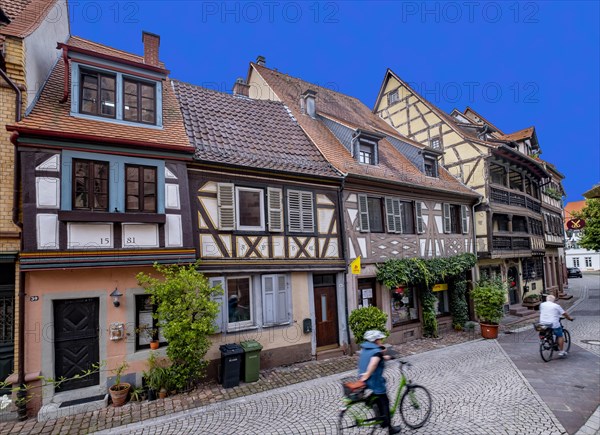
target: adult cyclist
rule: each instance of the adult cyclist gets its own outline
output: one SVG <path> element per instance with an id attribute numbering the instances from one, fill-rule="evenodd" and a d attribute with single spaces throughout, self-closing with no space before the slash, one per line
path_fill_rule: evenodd
<path id="1" fill-rule="evenodd" d="M 548 295 L 545 302 L 540 304 L 540 323 L 551 324 L 554 334 L 557 338 L 557 340 L 559 351 L 558 355 L 563 357 L 567 356 L 567 352 L 563 351 L 564 341 L 563 331 L 559 320 L 562 315 L 569 320 L 573 321 L 573 318 L 559 305 L 555 303 L 556 298 L 552 295 Z"/>
<path id="2" fill-rule="evenodd" d="M 381 416 L 383 419 L 381 426 L 388 429 L 390 434 L 396 434 L 402 430 L 398 427 L 391 426 L 390 415 L 390 403 L 387 395 L 386 386 L 386 381 L 383 375 L 385 361 L 391 359 L 391 355 L 385 355 L 386 349 L 381 341 L 385 338 L 385 334 L 377 330 L 369 330 L 364 335 L 365 340 L 361 345 L 362 350 L 359 358 L 358 367 L 360 381 L 366 382 L 367 387 L 372 391 Z"/>

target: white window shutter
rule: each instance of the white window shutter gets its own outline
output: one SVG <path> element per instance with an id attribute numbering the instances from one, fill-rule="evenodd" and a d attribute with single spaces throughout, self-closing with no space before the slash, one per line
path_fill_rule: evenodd
<path id="1" fill-rule="evenodd" d="M 393 202 L 394 218 L 395 224 L 395 228 L 397 233 L 402 233 L 403 231 L 402 213 L 404 208 L 400 201 L 398 199 L 394 199 Z"/>
<path id="2" fill-rule="evenodd" d="M 302 232 L 314 232 L 314 221 L 313 200 L 313 196 L 312 192 L 301 192 L 301 199 L 302 221 Z"/>
<path id="3" fill-rule="evenodd" d="M 218 295 L 214 295 L 210 298 L 214 301 L 220 304 L 220 310 L 216 317 L 214 322 L 215 324 L 216 332 L 222 332 L 226 330 L 226 326 L 227 312 L 226 314 L 227 306 L 225 303 L 225 279 L 222 277 L 217 277 L 213 278 L 209 278 L 209 284 L 212 288 L 220 285 L 221 289 L 223 289 L 223 293 Z"/>
<path id="4" fill-rule="evenodd" d="M 289 304 L 288 289 L 286 283 L 286 275 L 276 275 L 277 283 L 277 287 L 276 306 L 277 304 L 276 319 L 277 323 L 284 323 L 290 321 L 289 310 Z"/>
<path id="5" fill-rule="evenodd" d="M 424 223 L 422 213 L 422 202 L 416 200 L 415 205 L 416 217 L 417 229 L 417 233 L 420 234 L 424 233 Z"/>
<path id="6" fill-rule="evenodd" d="M 370 230 L 369 222 L 368 203 L 366 195 L 358 195 L 359 215 L 359 227 L 361 232 L 369 232 Z"/>
<path id="7" fill-rule="evenodd" d="M 396 228 L 394 216 L 394 199 L 389 197 L 385 197 L 386 211 L 386 218 L 387 222 L 388 232 L 392 233 L 396 232 Z"/>
<path id="8" fill-rule="evenodd" d="M 468 223 L 468 210 L 466 205 L 462 205 L 461 208 L 462 231 L 463 234 L 467 234 L 469 232 Z"/>
<path id="9" fill-rule="evenodd" d="M 288 191 L 287 194 L 288 216 L 288 228 L 290 232 L 301 232 L 302 228 L 301 213 L 301 207 L 300 192 L 296 191 Z"/>
<path id="10" fill-rule="evenodd" d="M 234 184 L 230 183 L 217 183 L 217 198 L 219 226 L 220 230 L 235 230 L 235 223 Z"/>
<path id="11" fill-rule="evenodd" d="M 264 275 L 262 278 L 262 286 L 263 308 L 263 324 L 267 325 L 276 323 L 276 308 L 275 281 L 275 275 Z"/>
<path id="12" fill-rule="evenodd" d="M 450 204 L 446 203 L 443 203 L 443 215 L 444 227 L 443 229 L 444 233 L 450 233 L 451 231 L 451 223 L 450 208 Z"/>
<path id="13" fill-rule="evenodd" d="M 282 194 L 282 190 L 278 188 L 273 188 L 269 187 L 267 191 L 268 195 L 268 216 L 269 220 L 268 225 L 269 231 L 274 232 L 283 232 L 283 217 Z"/>

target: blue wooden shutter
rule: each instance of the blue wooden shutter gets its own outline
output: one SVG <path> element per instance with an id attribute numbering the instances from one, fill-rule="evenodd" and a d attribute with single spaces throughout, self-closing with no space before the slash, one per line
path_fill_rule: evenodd
<path id="1" fill-rule="evenodd" d="M 264 275 L 262 278 L 262 286 L 263 308 L 263 325 L 270 325 L 276 323 L 276 305 L 275 282 L 275 275 Z"/>
<path id="2" fill-rule="evenodd" d="M 268 218 L 269 220 L 268 225 L 269 231 L 274 232 L 283 232 L 283 217 L 282 194 L 282 190 L 277 188 L 273 188 L 269 187 L 267 190 L 268 196 Z"/>
<path id="3" fill-rule="evenodd" d="M 397 199 L 393 199 L 393 208 L 395 225 L 395 229 L 397 233 L 402 233 L 403 231 L 403 226 L 402 215 L 404 208 L 402 203 Z"/>
<path id="4" fill-rule="evenodd" d="M 300 198 L 301 202 L 302 224 L 302 232 L 314 232 L 314 221 L 313 200 L 313 196 L 312 192 L 301 192 Z"/>
<path id="5" fill-rule="evenodd" d="M 285 323 L 290 321 L 289 310 L 288 293 L 288 289 L 286 283 L 286 275 L 277 275 L 275 281 L 277 284 L 277 289 L 276 304 L 277 302 L 276 319 L 277 323 Z"/>
<path id="6" fill-rule="evenodd" d="M 224 277 L 217 277 L 213 278 L 209 278 L 209 284 L 212 288 L 220 285 L 221 289 L 223 289 L 223 293 L 218 295 L 212 295 L 211 298 L 214 301 L 220 304 L 220 310 L 215 319 L 215 324 L 216 332 L 221 332 L 226 331 L 226 324 L 227 315 L 226 311 L 227 307 L 225 303 L 226 298 L 225 296 L 226 290 Z"/>

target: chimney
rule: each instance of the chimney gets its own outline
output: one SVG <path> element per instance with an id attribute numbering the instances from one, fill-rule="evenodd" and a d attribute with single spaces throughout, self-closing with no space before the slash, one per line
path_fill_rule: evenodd
<path id="1" fill-rule="evenodd" d="M 256 64 L 261 66 L 265 66 L 266 62 L 266 58 L 264 56 L 260 55 L 256 57 Z"/>
<path id="2" fill-rule="evenodd" d="M 306 114 L 312 118 L 316 118 L 316 91 L 309 89 L 301 94 L 302 101 L 301 102 Z"/>
<path id="3" fill-rule="evenodd" d="M 160 36 L 144 31 L 142 33 L 142 39 L 144 46 L 144 62 L 145 64 L 158 67 L 159 65 L 159 52 Z"/>
<path id="4" fill-rule="evenodd" d="M 249 97 L 249 91 L 250 87 L 245 81 L 243 78 L 239 77 L 240 78 L 237 78 L 234 84 L 233 90 L 233 94 L 239 96 Z"/>

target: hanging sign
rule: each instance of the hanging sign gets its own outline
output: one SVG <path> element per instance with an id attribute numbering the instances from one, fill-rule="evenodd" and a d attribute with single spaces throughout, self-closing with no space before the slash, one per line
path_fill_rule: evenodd
<path id="1" fill-rule="evenodd" d="M 586 224 L 584 220 L 582 219 L 572 219 L 567 221 L 567 228 L 573 230 L 583 229 L 584 228 Z"/>
<path id="2" fill-rule="evenodd" d="M 445 284 L 435 284 L 432 289 L 433 292 L 442 291 L 448 290 L 448 284 L 444 283 Z"/>
<path id="3" fill-rule="evenodd" d="M 359 256 L 354 260 L 352 261 L 350 265 L 351 269 L 351 273 L 359 275 L 361 272 L 361 267 L 360 256 Z"/>

